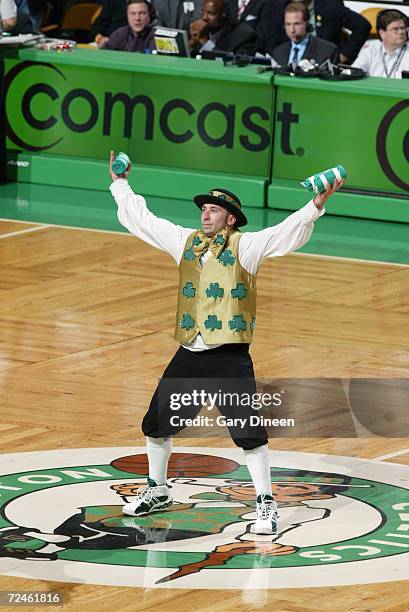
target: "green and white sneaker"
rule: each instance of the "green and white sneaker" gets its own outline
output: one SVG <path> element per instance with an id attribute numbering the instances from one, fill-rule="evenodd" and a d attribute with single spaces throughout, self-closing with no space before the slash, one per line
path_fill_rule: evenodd
<path id="1" fill-rule="evenodd" d="M 257 518 L 255 523 L 252 527 L 251 532 L 260 535 L 273 535 L 277 533 L 278 529 L 278 510 L 277 505 L 272 496 L 266 494 L 257 496 L 257 503 L 256 508 Z"/>
<path id="2" fill-rule="evenodd" d="M 153 480 L 148 477 L 148 484 L 139 490 L 135 500 L 124 505 L 122 510 L 123 514 L 131 516 L 140 516 L 155 512 L 161 511 L 173 505 L 173 499 L 170 490 L 167 484 L 163 485 L 159 485 Z"/>

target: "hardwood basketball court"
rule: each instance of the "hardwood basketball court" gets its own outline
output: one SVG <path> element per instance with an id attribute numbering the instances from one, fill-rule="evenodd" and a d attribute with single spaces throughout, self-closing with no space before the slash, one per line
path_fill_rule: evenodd
<path id="1" fill-rule="evenodd" d="M 78 229 L 0 220 L 0 319 L 2 328 L 1 375 L 1 450 L 3 454 L 61 449 L 144 446 L 139 425 L 159 376 L 175 350 L 173 331 L 178 272 L 171 258 L 126 234 Z M 326 377 L 409 378 L 407 316 L 409 309 L 409 266 L 402 265 L 296 254 L 264 262 L 258 277 L 258 317 L 252 352 L 257 378 L 305 378 Z M 203 589 L 147 589 L 33 580 L 3 575 L 0 580 L 0 591 L 62 591 L 65 610 L 81 610 L 91 605 L 97 610 L 147 610 L 157 608 L 179 610 L 383 610 L 402 612 L 409 610 L 409 581 L 320 588 L 246 589 L 207 590 Z M 296 438 L 270 440 L 270 449 L 360 458 L 409 465 L 409 438 Z M 229 439 L 175 439 L 175 446 L 234 447 Z M 44 507 L 44 513 L 53 513 L 52 507 Z"/>

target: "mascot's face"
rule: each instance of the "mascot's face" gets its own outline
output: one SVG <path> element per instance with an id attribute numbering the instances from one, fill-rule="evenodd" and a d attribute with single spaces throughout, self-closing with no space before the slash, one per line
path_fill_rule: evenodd
<path id="1" fill-rule="evenodd" d="M 212 236 L 226 226 L 233 227 L 236 221 L 235 217 L 224 208 L 215 204 L 204 204 L 202 208 L 201 218 L 202 228 L 206 236 Z"/>

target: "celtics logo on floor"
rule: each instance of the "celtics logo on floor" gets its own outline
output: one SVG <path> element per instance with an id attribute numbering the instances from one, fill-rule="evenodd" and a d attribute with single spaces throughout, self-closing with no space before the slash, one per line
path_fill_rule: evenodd
<path id="1" fill-rule="evenodd" d="M 340 457 L 291 452 L 270 452 L 272 488 L 280 513 L 279 531 L 275 536 L 254 535 L 250 528 L 255 519 L 255 493 L 240 449 L 176 448 L 169 465 L 169 483 L 172 487 L 174 505 L 167 510 L 138 518 L 121 515 L 121 505 L 132 500 L 146 480 L 149 465 L 143 448 L 104 448 L 3 455 L 0 459 L 0 571 L 6 575 L 84 583 L 167 588 L 200 588 L 241 589 L 325 586 L 409 579 L 409 478 L 407 466 Z"/>

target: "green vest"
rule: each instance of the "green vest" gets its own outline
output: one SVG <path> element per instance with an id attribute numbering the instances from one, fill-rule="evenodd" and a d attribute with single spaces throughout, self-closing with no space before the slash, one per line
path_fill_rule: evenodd
<path id="1" fill-rule="evenodd" d="M 213 237 L 207 239 L 202 232 L 196 231 L 188 237 L 179 267 L 180 276 L 175 337 L 181 344 L 190 344 L 200 332 L 206 344 L 251 343 L 255 324 L 256 304 L 256 276 L 249 273 L 239 264 L 238 251 L 241 235 L 239 231 L 228 232 L 223 230 Z M 200 257 L 208 248 L 213 252 L 202 268 L 200 262 Z"/>

